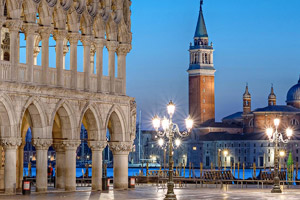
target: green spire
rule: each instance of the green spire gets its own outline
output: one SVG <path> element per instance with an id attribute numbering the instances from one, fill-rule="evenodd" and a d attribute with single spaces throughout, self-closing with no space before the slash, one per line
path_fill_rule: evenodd
<path id="1" fill-rule="evenodd" d="M 203 0 L 201 0 L 200 3 L 200 9 L 197 25 L 194 38 L 208 37 L 208 36 L 205 23 L 203 15 L 202 7 L 203 3 Z"/>

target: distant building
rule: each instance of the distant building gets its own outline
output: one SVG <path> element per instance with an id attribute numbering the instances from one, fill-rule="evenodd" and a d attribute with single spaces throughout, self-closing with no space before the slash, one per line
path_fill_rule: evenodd
<path id="1" fill-rule="evenodd" d="M 287 92 L 286 105 L 277 105 L 275 92 L 273 86 L 267 100 L 267 106 L 262 108 L 252 109 L 251 104 L 251 95 L 247 84 L 243 98 L 243 110 L 234 113 L 223 118 L 221 122 L 215 122 L 214 76 L 215 71 L 213 61 L 213 45 L 209 45 L 208 36 L 203 14 L 202 4 L 201 3 L 199 16 L 194 38 L 194 44 L 190 46 L 190 63 L 188 71 L 189 77 L 189 113 L 195 121 L 195 127 L 189 137 L 184 140 L 180 149 L 174 151 L 174 161 L 175 167 L 181 163 L 187 165 L 191 164 L 196 167 L 199 167 L 202 161 L 204 168 L 210 168 L 212 163 L 215 168 L 222 165 L 230 166 L 233 163 L 244 163 L 247 168 L 252 167 L 254 162 L 257 167 L 272 167 L 274 164 L 274 151 L 273 144 L 269 142 L 268 138 L 265 132 L 267 127 L 271 127 L 275 118 L 279 118 L 281 122 L 278 130 L 283 132 L 285 138 L 284 130 L 290 126 L 294 131 L 294 135 L 288 144 L 280 144 L 280 149 L 288 152 L 292 152 L 294 162 L 299 162 L 300 156 L 299 152 L 300 140 L 300 80 Z M 163 166 L 164 160 L 164 150 L 158 147 L 156 135 L 154 131 L 142 131 L 141 138 L 141 143 L 143 151 L 143 159 L 151 159 Z M 222 152 L 225 148 L 229 153 L 225 158 Z M 282 163 L 288 158 L 281 158 Z"/>

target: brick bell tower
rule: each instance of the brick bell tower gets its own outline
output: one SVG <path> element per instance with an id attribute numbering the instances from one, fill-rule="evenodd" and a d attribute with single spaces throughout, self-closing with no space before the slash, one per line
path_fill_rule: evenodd
<path id="1" fill-rule="evenodd" d="M 195 33 L 194 38 L 194 44 L 191 43 L 189 51 L 190 53 L 190 63 L 189 68 L 187 71 L 189 75 L 189 114 L 195 121 L 195 126 L 203 125 L 215 121 L 215 100 L 214 77 L 215 71 L 213 61 L 213 51 L 214 51 L 212 43 L 209 46 L 209 40 L 204 19 L 202 10 L 203 0 L 200 0 L 200 9 L 199 16 Z"/>

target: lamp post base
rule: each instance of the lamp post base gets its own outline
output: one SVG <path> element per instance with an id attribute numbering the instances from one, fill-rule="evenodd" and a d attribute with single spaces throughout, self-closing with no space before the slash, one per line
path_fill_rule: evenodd
<path id="1" fill-rule="evenodd" d="M 166 194 L 165 198 L 163 199 L 166 200 L 177 200 L 176 195 L 174 194 Z"/>
<path id="2" fill-rule="evenodd" d="M 165 200 L 177 200 L 176 195 L 174 193 L 174 182 L 168 182 L 167 184 L 168 190 L 166 195 L 164 199 Z"/>
<path id="3" fill-rule="evenodd" d="M 271 193 L 282 193 L 282 191 L 279 185 L 274 185 L 271 191 Z"/>

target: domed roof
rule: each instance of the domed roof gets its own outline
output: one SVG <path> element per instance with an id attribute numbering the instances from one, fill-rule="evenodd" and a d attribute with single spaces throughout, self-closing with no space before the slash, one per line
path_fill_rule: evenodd
<path id="1" fill-rule="evenodd" d="M 297 102 L 299 101 L 300 103 L 300 77 L 298 83 L 299 84 L 297 84 L 290 88 L 290 89 L 287 94 L 287 102 Z"/>

